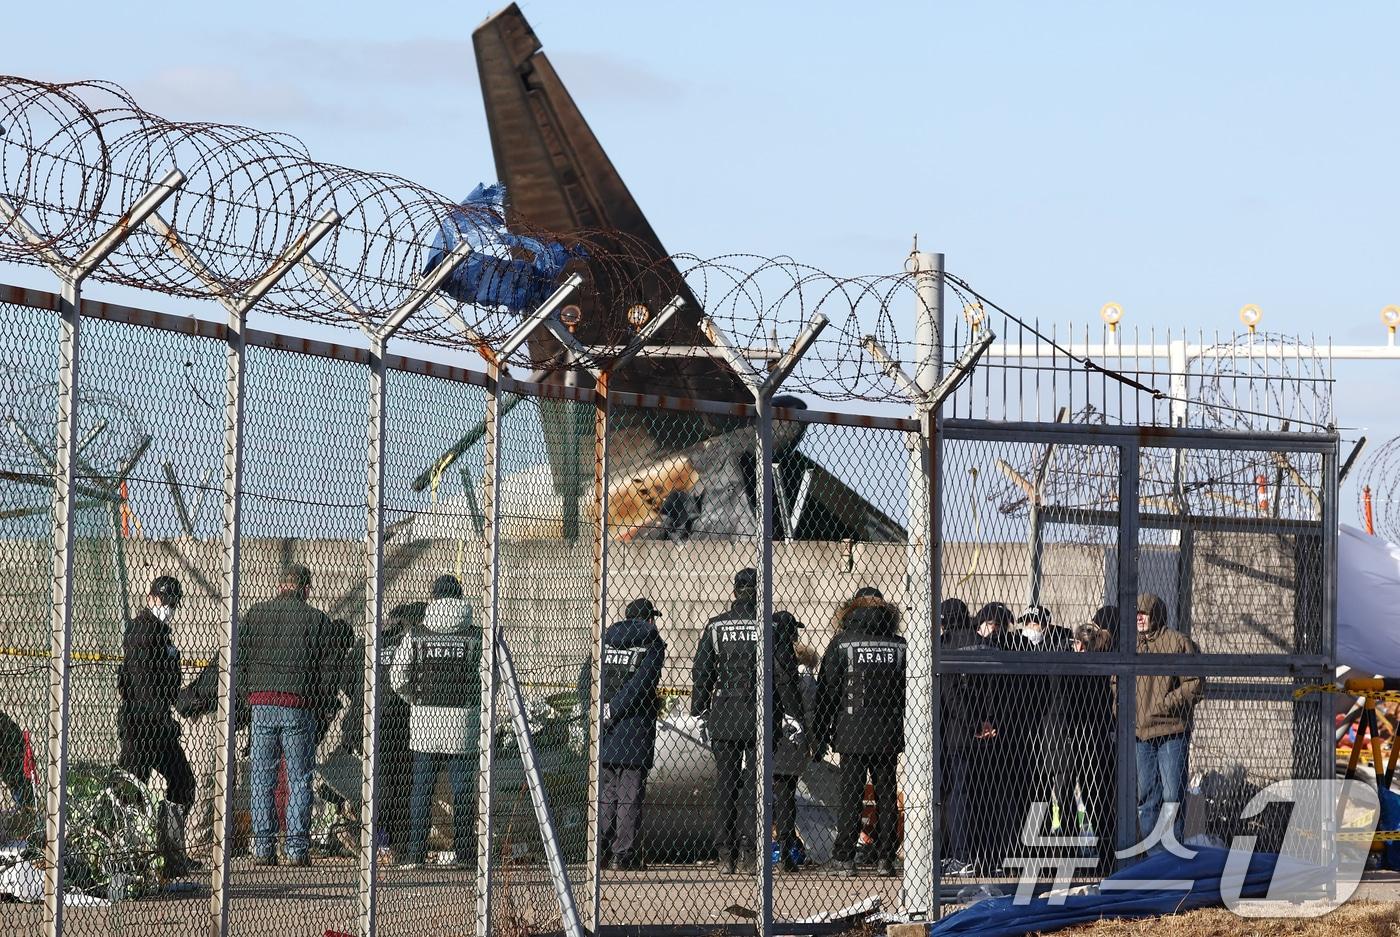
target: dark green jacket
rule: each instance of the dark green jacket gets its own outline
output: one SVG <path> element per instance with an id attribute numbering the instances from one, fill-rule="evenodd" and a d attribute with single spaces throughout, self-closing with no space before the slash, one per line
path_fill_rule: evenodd
<path id="1" fill-rule="evenodd" d="M 257 692 L 275 692 L 293 694 L 302 698 L 308 708 L 318 712 L 335 698 L 337 671 L 331 658 L 333 652 L 330 620 L 324 613 L 297 597 L 290 595 L 281 595 L 253 606 L 244 614 L 239 633 L 237 663 L 237 693 L 242 700 Z"/>

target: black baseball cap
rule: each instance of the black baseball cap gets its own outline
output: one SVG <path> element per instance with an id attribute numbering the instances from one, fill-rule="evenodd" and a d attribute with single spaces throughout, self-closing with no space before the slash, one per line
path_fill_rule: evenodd
<path id="1" fill-rule="evenodd" d="M 172 608 L 176 607 L 180 604 L 183 594 L 182 587 L 178 579 L 172 576 L 164 575 L 154 579 L 151 585 L 149 594 L 160 599 L 163 604 Z"/>
<path id="2" fill-rule="evenodd" d="M 773 619 L 776 631 L 783 633 L 793 632 L 804 627 L 804 624 L 799 620 L 790 612 L 785 610 L 781 610 L 774 613 Z"/>
<path id="3" fill-rule="evenodd" d="M 1046 628 L 1050 627 L 1052 623 L 1052 616 L 1049 609 L 1041 605 L 1030 605 L 1017 618 L 1017 622 L 1036 621 Z"/>
<path id="4" fill-rule="evenodd" d="M 747 589 L 752 590 L 757 588 L 757 571 L 753 568 L 746 568 L 737 572 L 734 577 L 734 589 Z"/>
<path id="5" fill-rule="evenodd" d="M 638 598 L 631 601 L 625 609 L 624 617 L 629 620 L 643 620 L 660 618 L 661 614 L 649 599 L 643 598 Z"/>

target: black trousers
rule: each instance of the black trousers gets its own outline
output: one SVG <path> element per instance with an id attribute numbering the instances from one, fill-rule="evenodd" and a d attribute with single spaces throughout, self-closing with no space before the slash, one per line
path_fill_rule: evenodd
<path id="1" fill-rule="evenodd" d="M 877 815 L 874 855 L 877 860 L 894 859 L 896 851 L 895 835 L 897 820 L 896 791 L 896 754 L 851 754 L 841 753 L 839 788 L 840 807 L 837 822 L 837 835 L 832 857 L 838 861 L 854 860 L 860 828 L 860 820 L 867 776 L 874 789 Z"/>
<path id="2" fill-rule="evenodd" d="M 717 770 L 715 797 L 716 814 L 715 847 L 721 859 L 737 855 L 745 835 L 742 829 L 743 819 L 752 815 L 750 806 L 755 800 L 753 770 L 746 770 L 746 758 L 749 765 L 754 763 L 754 746 L 752 742 L 715 740 L 711 743 Z"/>
<path id="3" fill-rule="evenodd" d="M 195 799 L 196 782 L 181 744 L 179 726 L 168 716 L 162 720 L 119 721 L 119 732 L 121 747 L 119 767 L 145 783 L 153 769 L 164 777 L 167 787 L 167 800 L 188 809 L 192 807 Z"/>
<path id="4" fill-rule="evenodd" d="M 796 802 L 796 791 L 799 779 L 797 775 L 784 775 L 774 774 L 773 779 L 773 814 L 777 837 L 777 842 L 785 855 L 788 848 L 795 844 Z"/>
<path id="5" fill-rule="evenodd" d="M 647 768 L 602 764 L 600 768 L 599 832 L 604 852 L 618 859 L 631 857 L 639 847 L 647 780 Z"/>
<path id="6" fill-rule="evenodd" d="M 410 835 L 410 803 L 411 799 L 413 754 L 408 748 L 407 731 L 400 738 L 396 734 L 387 740 L 390 744 L 381 746 L 379 759 L 380 771 L 380 806 L 379 811 L 383 834 L 389 846 L 399 852 L 407 851 Z"/>

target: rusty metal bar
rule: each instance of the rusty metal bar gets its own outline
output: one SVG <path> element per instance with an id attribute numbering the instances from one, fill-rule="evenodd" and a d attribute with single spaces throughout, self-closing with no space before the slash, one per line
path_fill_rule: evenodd
<path id="1" fill-rule="evenodd" d="M 483 594 L 485 617 L 482 636 L 478 803 L 477 813 L 479 822 L 476 890 L 476 937 L 490 937 L 493 909 L 494 852 L 492 845 L 494 826 L 494 732 L 496 716 L 497 658 L 499 627 L 500 469 L 499 443 L 501 410 L 500 391 L 494 379 L 499 370 L 491 364 L 488 370 L 493 379 L 487 384 L 484 455 L 483 500 Z"/>

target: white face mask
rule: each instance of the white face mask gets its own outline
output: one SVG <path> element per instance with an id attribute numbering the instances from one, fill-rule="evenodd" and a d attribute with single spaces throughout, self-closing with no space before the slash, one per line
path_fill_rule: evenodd
<path id="1" fill-rule="evenodd" d="M 1044 636 L 1044 630 L 1025 629 L 1022 633 L 1026 640 L 1033 645 L 1040 644 Z"/>
<path id="2" fill-rule="evenodd" d="M 151 607 L 152 614 L 159 620 L 164 623 L 169 621 L 173 613 L 173 608 L 161 603 L 157 603 Z"/>

